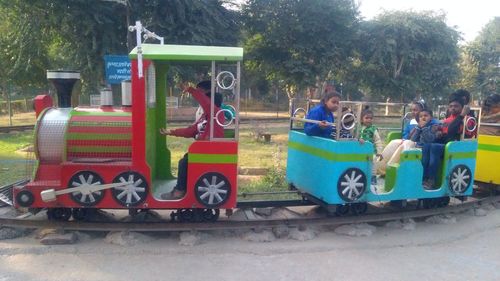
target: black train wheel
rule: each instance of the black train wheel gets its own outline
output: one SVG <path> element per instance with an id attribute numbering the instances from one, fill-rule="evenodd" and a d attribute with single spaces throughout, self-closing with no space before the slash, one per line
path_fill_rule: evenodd
<path id="1" fill-rule="evenodd" d="M 366 177 L 364 173 L 360 169 L 356 168 L 349 168 L 339 177 L 337 187 L 340 198 L 347 202 L 353 202 L 357 200 L 362 196 L 366 189 Z"/>
<path id="2" fill-rule="evenodd" d="M 355 215 L 360 215 L 366 213 L 366 212 L 368 208 L 368 204 L 363 202 L 361 203 L 355 203 L 351 204 L 351 212 Z"/>
<path id="3" fill-rule="evenodd" d="M 220 210 L 218 209 L 204 209 L 202 214 L 203 220 L 204 221 L 211 222 L 215 222 L 219 218 Z"/>
<path id="4" fill-rule="evenodd" d="M 122 186 L 112 188 L 112 193 L 115 200 L 120 204 L 126 207 L 135 206 L 139 205 L 146 200 L 148 193 L 148 184 L 144 176 L 137 172 L 129 171 L 120 174 L 114 178 L 113 183 L 128 183 Z"/>
<path id="5" fill-rule="evenodd" d="M 67 221 L 71 218 L 72 212 L 70 208 L 51 208 L 47 210 L 47 215 L 49 220 L 63 221 Z"/>
<path id="6" fill-rule="evenodd" d="M 467 166 L 463 165 L 456 165 L 452 170 L 449 176 L 449 178 L 448 185 L 451 192 L 458 195 L 462 194 L 467 190 L 471 183 L 472 179 L 472 175 L 471 171 Z"/>
<path id="7" fill-rule="evenodd" d="M 223 174 L 215 172 L 209 172 L 202 175 L 197 181 L 195 185 L 195 196 L 197 200 L 207 208 L 215 208 L 224 204 L 229 198 L 231 190 L 231 186 L 227 178 Z"/>
<path id="8" fill-rule="evenodd" d="M 68 183 L 68 188 L 75 188 L 83 186 L 92 186 L 105 184 L 104 183 L 103 179 L 96 173 L 92 171 L 80 171 L 71 177 Z M 70 194 L 71 199 L 78 204 L 85 206 L 93 206 L 97 204 L 104 198 L 105 193 L 104 189 L 100 191 L 90 192 L 86 192 L 76 191 Z"/>

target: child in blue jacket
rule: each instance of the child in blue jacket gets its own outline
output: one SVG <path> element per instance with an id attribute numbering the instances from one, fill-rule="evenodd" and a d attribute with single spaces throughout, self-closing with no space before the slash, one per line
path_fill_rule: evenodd
<path id="1" fill-rule="evenodd" d="M 304 126 L 304 132 L 309 136 L 315 136 L 327 138 L 331 138 L 334 129 L 329 123 L 334 123 L 334 117 L 333 113 L 338 109 L 341 97 L 337 92 L 332 90 L 326 93 L 321 100 L 321 103 L 309 110 L 307 114 L 306 119 L 308 119 L 320 121 L 320 123 L 314 123 L 306 122 Z"/>

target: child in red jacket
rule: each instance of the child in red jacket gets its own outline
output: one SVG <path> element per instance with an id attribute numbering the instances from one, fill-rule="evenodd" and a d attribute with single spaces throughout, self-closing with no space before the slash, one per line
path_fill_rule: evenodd
<path id="1" fill-rule="evenodd" d="M 194 123 L 187 127 L 172 130 L 160 129 L 160 134 L 189 138 L 193 138 L 197 140 L 210 140 L 210 125 L 213 121 L 213 138 L 224 138 L 224 128 L 219 124 L 224 124 L 225 120 L 224 114 L 220 114 L 217 116 L 219 122 L 214 122 L 214 118 L 210 118 L 211 106 L 211 94 L 202 89 L 210 89 L 211 87 L 210 81 L 203 81 L 198 84 L 196 89 L 191 87 L 182 90 L 189 92 L 199 103 L 203 110 L 203 114 Z M 160 195 L 162 199 L 171 200 L 183 198 L 186 192 L 188 155 L 187 153 L 178 161 L 178 181 L 172 192 Z M 214 96 L 214 115 L 219 111 L 222 103 L 222 98 L 221 94 L 217 93 Z"/>

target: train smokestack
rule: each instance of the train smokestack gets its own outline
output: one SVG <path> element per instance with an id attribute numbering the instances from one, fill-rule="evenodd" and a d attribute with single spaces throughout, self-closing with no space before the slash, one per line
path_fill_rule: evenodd
<path id="1" fill-rule="evenodd" d="M 80 78 L 80 73 L 76 71 L 60 70 L 47 70 L 47 79 L 52 82 L 52 83 L 56 89 L 57 94 L 58 106 L 60 108 L 67 108 L 71 107 L 71 98 L 72 92 L 74 85 Z"/>

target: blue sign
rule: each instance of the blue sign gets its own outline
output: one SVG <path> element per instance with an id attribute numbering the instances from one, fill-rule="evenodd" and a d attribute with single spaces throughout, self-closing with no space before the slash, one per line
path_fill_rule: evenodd
<path id="1" fill-rule="evenodd" d="M 120 84 L 122 81 L 131 79 L 131 63 L 129 58 L 125 55 L 104 55 L 105 66 L 105 70 L 106 80 L 108 84 Z"/>

